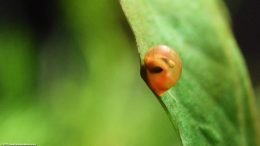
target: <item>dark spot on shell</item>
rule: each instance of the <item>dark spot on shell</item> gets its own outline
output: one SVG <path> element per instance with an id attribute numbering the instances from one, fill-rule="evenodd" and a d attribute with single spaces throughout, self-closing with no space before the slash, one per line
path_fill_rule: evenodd
<path id="1" fill-rule="evenodd" d="M 152 73 L 156 73 L 154 74 L 160 73 L 164 70 L 160 67 L 158 66 L 156 66 L 151 68 L 148 70 Z"/>

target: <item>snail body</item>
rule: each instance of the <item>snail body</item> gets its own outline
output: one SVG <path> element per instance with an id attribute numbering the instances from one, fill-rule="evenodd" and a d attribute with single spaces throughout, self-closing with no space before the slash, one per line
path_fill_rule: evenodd
<path id="1" fill-rule="evenodd" d="M 144 58 L 144 64 L 147 82 L 149 86 L 158 96 L 162 96 L 166 91 L 176 84 L 179 79 L 180 79 L 182 68 L 182 64 L 179 55 L 173 50 L 169 47 L 164 45 L 160 45 L 150 49 Z"/>

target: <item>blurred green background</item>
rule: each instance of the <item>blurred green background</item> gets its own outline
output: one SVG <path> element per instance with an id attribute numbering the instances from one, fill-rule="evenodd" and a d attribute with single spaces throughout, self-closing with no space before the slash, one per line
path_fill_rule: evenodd
<path id="1" fill-rule="evenodd" d="M 139 76 L 139 60 L 133 35 L 123 14 L 118 1 L 109 0 L 89 1 L 81 0 L 47 1 L 20 0 L 0 1 L 0 110 L 0 144 L 9 143 L 28 143 L 41 145 L 86 146 L 166 146 L 179 145 L 180 141 L 176 138 L 176 134 L 166 114 L 157 100 Z M 259 70 L 253 67 L 252 74 L 255 87 L 259 84 Z M 236 11 L 238 6 L 228 3 Z"/>

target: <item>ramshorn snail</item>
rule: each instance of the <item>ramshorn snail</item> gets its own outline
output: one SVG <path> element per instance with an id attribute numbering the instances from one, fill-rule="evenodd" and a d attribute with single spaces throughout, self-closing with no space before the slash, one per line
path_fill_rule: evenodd
<path id="1" fill-rule="evenodd" d="M 161 96 L 169 89 L 177 83 L 177 82 L 180 78 L 182 70 L 182 64 L 179 55 L 173 50 L 169 47 L 165 45 L 160 45 L 150 49 L 144 58 L 144 66 L 146 75 L 146 79 L 148 84 L 153 91 L 159 96 Z"/>

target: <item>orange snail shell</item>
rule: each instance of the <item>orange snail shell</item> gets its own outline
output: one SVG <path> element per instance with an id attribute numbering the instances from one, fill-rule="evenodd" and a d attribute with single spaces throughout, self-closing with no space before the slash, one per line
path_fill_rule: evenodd
<path id="1" fill-rule="evenodd" d="M 146 73 L 146 77 L 148 84 L 153 91 L 159 96 L 161 96 L 169 89 L 176 84 L 179 79 L 180 79 L 182 68 L 182 64 L 180 58 L 177 53 L 167 46 L 163 45 L 160 45 L 155 47 L 150 49 L 150 50 L 145 56 L 144 61 L 144 65 Z"/>

